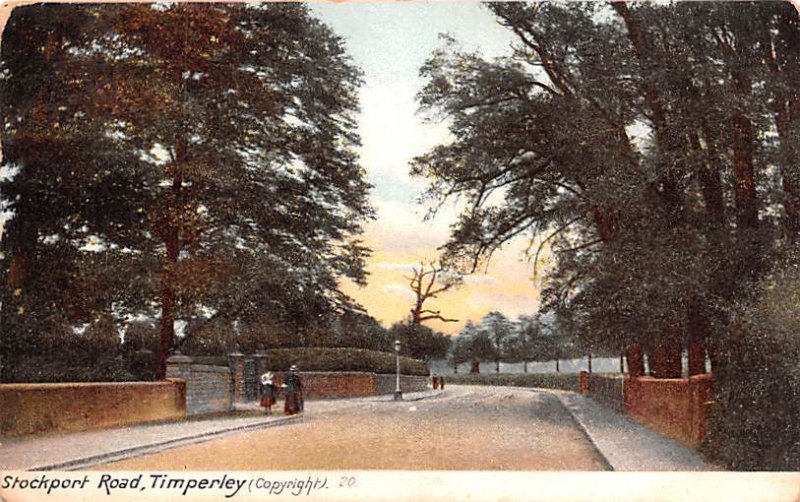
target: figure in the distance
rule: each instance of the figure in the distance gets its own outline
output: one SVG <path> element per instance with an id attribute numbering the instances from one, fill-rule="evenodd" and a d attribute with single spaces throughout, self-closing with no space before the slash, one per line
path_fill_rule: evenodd
<path id="1" fill-rule="evenodd" d="M 277 389 L 273 382 L 273 378 L 274 376 L 272 372 L 267 372 L 261 376 L 261 398 L 260 405 L 265 408 L 265 415 L 271 415 L 271 407 L 276 403 L 277 397 Z"/>

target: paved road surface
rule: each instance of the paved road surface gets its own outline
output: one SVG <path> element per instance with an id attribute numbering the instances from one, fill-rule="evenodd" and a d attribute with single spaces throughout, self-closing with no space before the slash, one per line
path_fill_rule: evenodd
<path id="1" fill-rule="evenodd" d="M 303 423 L 231 435 L 218 439 L 92 468 L 96 470 L 333 470 L 340 469 L 427 470 L 605 470 L 608 466 L 577 426 L 570 414 L 552 394 L 521 389 L 480 387 L 451 387 L 439 396 L 417 401 L 395 402 L 364 402 L 308 401 Z"/>

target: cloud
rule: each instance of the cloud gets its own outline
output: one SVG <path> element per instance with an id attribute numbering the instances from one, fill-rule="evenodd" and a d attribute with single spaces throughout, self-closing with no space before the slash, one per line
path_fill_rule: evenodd
<path id="1" fill-rule="evenodd" d="M 376 268 L 382 270 L 387 270 L 407 272 L 412 272 L 413 268 L 419 264 L 415 263 L 401 263 L 383 262 L 379 262 L 372 265 Z"/>
<path id="2" fill-rule="evenodd" d="M 499 285 L 500 281 L 489 275 L 484 274 L 480 275 L 469 275 L 464 277 L 464 283 L 471 285 Z"/>
<path id="3" fill-rule="evenodd" d="M 391 283 L 382 287 L 382 290 L 393 295 L 397 295 L 409 300 L 414 300 L 415 296 L 412 291 L 410 291 L 408 287 L 397 283 Z"/>

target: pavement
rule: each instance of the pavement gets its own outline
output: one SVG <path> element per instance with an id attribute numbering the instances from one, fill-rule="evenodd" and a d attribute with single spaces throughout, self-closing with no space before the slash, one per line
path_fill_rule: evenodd
<path id="1" fill-rule="evenodd" d="M 0 439 L 0 471 L 17 470 L 74 470 L 162 451 L 171 448 L 210 440 L 226 435 L 254 429 L 286 425 L 304 420 L 302 414 L 293 416 L 249 414 L 245 417 L 239 414 L 166 423 L 136 425 L 125 427 L 75 433 L 7 439 Z M 625 416 L 602 406 L 587 397 L 571 392 L 534 389 L 554 394 L 571 413 L 577 423 L 613 471 L 686 471 L 719 470 L 705 462 L 698 453 L 633 421 Z M 358 398 L 312 401 L 315 408 L 345 409 L 351 406 L 356 407 L 365 402 L 393 401 L 393 395 Z M 427 391 L 404 394 L 404 401 L 439 398 L 448 395 L 447 388 L 442 391 Z M 260 410 L 255 402 L 236 407 L 239 412 Z"/>
<path id="2" fill-rule="evenodd" d="M 610 409 L 585 396 L 572 392 L 549 391 L 555 395 L 568 410 L 595 447 L 605 459 L 611 469 L 615 471 L 697 471 L 720 470 L 719 467 L 707 463 L 700 454 L 677 441 L 660 434 L 618 412 Z"/>

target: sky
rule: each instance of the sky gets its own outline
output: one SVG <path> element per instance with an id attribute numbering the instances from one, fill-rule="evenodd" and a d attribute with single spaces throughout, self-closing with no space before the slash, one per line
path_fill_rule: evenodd
<path id="1" fill-rule="evenodd" d="M 311 10 L 344 40 L 347 51 L 364 73 L 359 126 L 362 139 L 361 160 L 374 187 L 371 198 L 378 218 L 366 227 L 365 242 L 374 252 L 367 266 L 370 276 L 368 286 L 360 288 L 350 283 L 343 283 L 344 291 L 366 307 L 370 314 L 387 326 L 408 316 L 414 297 L 408 285 L 412 265 L 437 259 L 437 247 L 445 243 L 457 210 L 453 205 L 446 206 L 432 221 L 422 221 L 428 207 L 416 202 L 428 182 L 409 176 L 409 162 L 412 158 L 449 139 L 446 123 L 429 123 L 418 114 L 415 96 L 425 83 L 418 73 L 420 67 L 436 48 L 442 45 L 441 32 L 453 36 L 466 50 L 479 50 L 486 58 L 508 54 L 512 38 L 507 30 L 498 25 L 491 14 L 476 3 L 457 2 L 313 3 Z M 532 279 L 533 265 L 522 258 L 528 241 L 522 240 L 513 243 L 493 258 L 488 269 L 467 277 L 461 289 L 448 291 L 429 305 L 441 310 L 446 317 L 460 319 L 458 323 L 428 322 L 429 327 L 448 333 L 457 333 L 468 320 L 476 321 L 492 310 L 498 310 L 513 318 L 521 314 L 533 314 L 538 308 L 539 291 Z"/>

